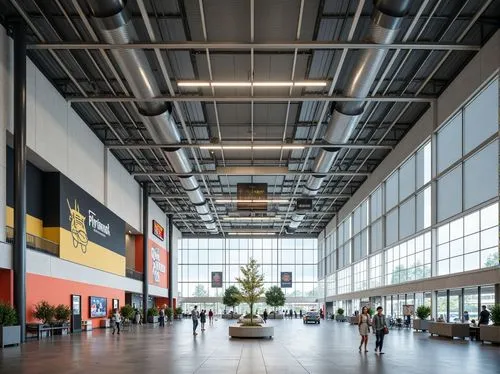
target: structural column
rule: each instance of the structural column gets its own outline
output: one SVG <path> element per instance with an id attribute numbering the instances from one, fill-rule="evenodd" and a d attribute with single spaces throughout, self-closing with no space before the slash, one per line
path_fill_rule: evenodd
<path id="1" fill-rule="evenodd" d="M 174 305 L 173 302 L 173 256 L 173 216 L 174 215 L 170 214 L 167 216 L 168 222 L 168 278 L 168 293 L 169 307 L 173 308 Z"/>
<path id="2" fill-rule="evenodd" d="M 149 292 L 149 259 L 148 252 L 149 230 L 149 204 L 148 189 L 149 185 L 148 182 L 144 182 L 142 188 L 143 186 L 143 200 L 142 204 L 143 212 L 143 316 L 147 322 L 147 315 Z"/>
<path id="3" fill-rule="evenodd" d="M 25 342 L 26 310 L 26 32 L 24 22 L 15 23 L 14 30 L 14 221 L 15 235 L 13 252 L 14 282 L 14 302 L 17 313 L 18 321 L 21 328 L 21 342 Z"/>

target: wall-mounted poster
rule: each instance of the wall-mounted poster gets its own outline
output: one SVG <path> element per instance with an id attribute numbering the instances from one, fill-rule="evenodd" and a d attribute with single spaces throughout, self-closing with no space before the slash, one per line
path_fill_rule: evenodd
<path id="1" fill-rule="evenodd" d="M 292 272 L 281 272 L 281 288 L 291 288 L 292 286 Z"/>
<path id="2" fill-rule="evenodd" d="M 71 311 L 72 311 L 70 320 L 71 324 L 71 330 L 72 332 L 76 332 L 81 331 L 81 322 L 82 318 L 81 313 L 81 295 L 72 294 L 71 297 Z"/>
<path id="3" fill-rule="evenodd" d="M 153 220 L 152 225 L 153 234 L 159 239 L 163 241 L 165 236 L 165 230 L 163 226 L 159 224 L 156 220 Z"/>
<path id="4" fill-rule="evenodd" d="M 414 305 L 403 305 L 403 315 L 406 316 L 410 316 L 414 315 Z"/>
<path id="5" fill-rule="evenodd" d="M 90 318 L 106 317 L 107 315 L 107 299 L 103 297 L 90 296 L 89 298 L 90 304 Z"/>
<path id="6" fill-rule="evenodd" d="M 222 282 L 223 278 L 222 276 L 222 272 L 212 272 L 211 275 L 212 288 L 222 288 Z"/>
<path id="7" fill-rule="evenodd" d="M 112 300 L 113 310 L 118 309 L 119 309 L 119 299 L 114 299 Z"/>

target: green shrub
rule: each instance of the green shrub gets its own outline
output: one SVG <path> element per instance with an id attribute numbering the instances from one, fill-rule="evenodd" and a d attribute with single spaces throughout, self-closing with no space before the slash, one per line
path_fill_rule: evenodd
<path id="1" fill-rule="evenodd" d="M 344 309 L 340 308 L 337 309 L 337 314 L 339 315 L 343 315 L 344 313 Z"/>
<path id="2" fill-rule="evenodd" d="M 71 314 L 71 310 L 69 306 L 62 304 L 61 304 L 54 308 L 54 314 L 55 320 L 61 323 L 68 322 L 70 319 Z"/>
<path id="3" fill-rule="evenodd" d="M 12 326 L 18 324 L 16 310 L 9 304 L 7 303 L 0 302 L 0 326 Z"/>
<path id="4" fill-rule="evenodd" d="M 47 302 L 47 301 L 43 300 L 36 304 L 35 305 L 33 311 L 33 316 L 38 320 L 42 321 L 43 324 L 47 324 L 51 323 L 54 317 L 55 311 L 55 307 L 51 305 Z"/>
<path id="5" fill-rule="evenodd" d="M 490 309 L 491 319 L 492 321 L 495 326 L 500 326 L 500 304 L 496 304 Z"/>
<path id="6" fill-rule="evenodd" d="M 422 305 L 417 308 L 416 313 L 417 317 L 422 320 L 425 320 L 430 316 L 431 312 L 431 308 L 427 306 L 423 305 Z"/>
<path id="7" fill-rule="evenodd" d="M 171 320 L 174 313 L 174 312 L 173 308 L 169 307 L 168 306 L 165 310 L 165 315 L 169 321 Z"/>
<path id="8" fill-rule="evenodd" d="M 134 308 L 130 305 L 126 304 L 120 308 L 120 315 L 125 319 L 129 320 L 133 320 L 135 316 L 135 312 Z"/>
<path id="9" fill-rule="evenodd" d="M 147 315 L 148 317 L 153 316 L 159 316 L 159 311 L 157 307 L 155 306 L 153 307 L 148 309 L 147 311 Z"/>
<path id="10" fill-rule="evenodd" d="M 183 313 L 183 309 L 180 307 L 176 307 L 174 311 L 174 315 L 177 316 L 181 316 Z"/>

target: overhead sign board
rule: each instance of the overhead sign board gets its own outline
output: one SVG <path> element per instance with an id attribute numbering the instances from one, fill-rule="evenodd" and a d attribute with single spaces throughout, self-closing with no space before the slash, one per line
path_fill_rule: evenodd
<path id="1" fill-rule="evenodd" d="M 308 211 L 312 210 L 312 208 L 313 200 L 310 198 L 300 198 L 296 200 L 296 210 L 299 211 Z"/>

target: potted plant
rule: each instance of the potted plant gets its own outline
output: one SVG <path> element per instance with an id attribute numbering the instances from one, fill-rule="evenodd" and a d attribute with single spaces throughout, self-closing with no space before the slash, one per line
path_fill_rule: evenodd
<path id="1" fill-rule="evenodd" d="M 165 316 L 167 320 L 167 321 L 171 322 L 172 320 L 172 319 L 174 312 L 173 308 L 169 307 L 168 307 L 166 308 L 165 309 Z"/>
<path id="2" fill-rule="evenodd" d="M 274 312 L 273 315 L 275 319 L 276 317 L 276 309 L 277 307 L 281 307 L 285 305 L 286 298 L 281 288 L 277 286 L 273 286 L 269 288 L 269 290 L 265 292 L 266 304 L 274 308 Z"/>
<path id="3" fill-rule="evenodd" d="M 344 309 L 340 308 L 337 309 L 336 321 L 340 322 L 345 321 L 344 313 Z"/>
<path id="4" fill-rule="evenodd" d="M 135 312 L 134 308 L 130 305 L 126 304 L 120 308 L 120 314 L 124 320 L 132 321 L 133 320 L 135 316 Z"/>
<path id="5" fill-rule="evenodd" d="M 155 323 L 153 324 L 159 323 L 159 311 L 157 307 L 155 305 L 147 310 L 147 322 L 150 323 Z"/>
<path id="6" fill-rule="evenodd" d="M 223 315 L 223 318 L 234 318 L 235 314 L 234 313 L 234 307 L 239 305 L 240 304 L 240 300 L 239 296 L 240 292 L 238 288 L 235 286 L 229 286 L 225 291 L 223 298 L 223 304 L 229 307 L 233 307 L 233 312 L 228 315 Z"/>
<path id="7" fill-rule="evenodd" d="M 500 304 L 495 304 L 490 310 L 490 318 L 494 325 L 480 325 L 480 338 L 483 342 L 488 341 L 496 344 L 500 343 Z"/>
<path id="8" fill-rule="evenodd" d="M 413 320 L 413 328 L 418 331 L 418 330 L 427 331 L 429 327 L 429 323 L 428 318 L 430 316 L 431 312 L 431 308 L 427 306 L 423 305 L 422 305 L 417 308 L 416 313 L 416 314 L 418 318 Z"/>
<path id="9" fill-rule="evenodd" d="M 183 310 L 181 307 L 176 307 L 174 310 L 174 318 L 180 320 L 182 320 Z"/>
<path id="10" fill-rule="evenodd" d="M 49 325 L 52 323 L 55 313 L 55 308 L 46 301 L 42 300 L 34 306 L 33 313 L 34 318 L 41 321 L 43 325 Z"/>
<path id="11" fill-rule="evenodd" d="M 267 337 L 271 338 L 274 334 L 274 328 L 271 326 L 264 326 L 254 321 L 254 305 L 259 302 L 264 292 L 264 277 L 259 271 L 259 266 L 255 260 L 251 259 L 247 265 L 241 267 L 240 269 L 242 276 L 235 278 L 239 286 L 239 292 L 238 297 L 239 301 L 248 304 L 250 309 L 248 321 L 243 321 L 242 326 L 234 325 L 229 327 L 229 335 L 233 337 L 258 338 Z"/>
<path id="12" fill-rule="evenodd" d="M 54 326 L 61 327 L 69 326 L 68 325 L 68 323 L 70 319 L 71 314 L 71 310 L 69 306 L 63 304 L 59 304 L 58 306 L 54 308 L 54 315 L 55 321 Z M 54 331 L 54 334 L 58 335 L 62 335 L 63 331 L 63 329 L 59 329 Z"/>
<path id="13" fill-rule="evenodd" d="M 17 315 L 15 309 L 9 304 L 0 302 L 0 347 L 2 348 L 9 345 L 19 345 L 21 336 L 21 330 L 19 325 L 17 325 Z"/>

